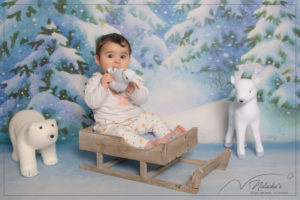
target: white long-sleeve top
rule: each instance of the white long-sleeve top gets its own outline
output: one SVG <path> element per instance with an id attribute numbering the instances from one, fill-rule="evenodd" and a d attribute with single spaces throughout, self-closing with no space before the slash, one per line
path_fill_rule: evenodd
<path id="1" fill-rule="evenodd" d="M 93 110 L 94 119 L 97 123 L 104 124 L 114 122 L 124 122 L 129 119 L 135 119 L 140 115 L 141 111 L 140 105 L 146 102 L 148 98 L 149 92 L 147 88 L 141 83 L 139 85 L 139 89 L 135 88 L 134 92 L 130 95 L 127 91 L 119 94 L 114 94 L 109 88 L 106 92 L 102 86 L 100 81 L 102 76 L 102 74 L 96 71 L 88 81 L 85 90 L 85 101 L 89 107 Z"/>

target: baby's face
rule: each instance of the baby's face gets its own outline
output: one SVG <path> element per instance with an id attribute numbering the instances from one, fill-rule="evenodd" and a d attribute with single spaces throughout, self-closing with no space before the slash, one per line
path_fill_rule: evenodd
<path id="1" fill-rule="evenodd" d="M 110 42 L 105 43 L 101 49 L 100 55 L 95 57 L 96 61 L 97 64 L 102 67 L 103 72 L 106 73 L 108 68 L 128 68 L 130 60 L 129 50 L 127 45 L 124 47 L 120 46 L 119 44 L 108 41 Z"/>

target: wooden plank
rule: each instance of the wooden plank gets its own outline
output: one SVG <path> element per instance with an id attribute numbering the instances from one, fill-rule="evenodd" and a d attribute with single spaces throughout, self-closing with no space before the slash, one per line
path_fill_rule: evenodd
<path id="1" fill-rule="evenodd" d="M 103 167 L 103 154 L 101 153 L 96 153 L 97 167 L 99 168 Z"/>
<path id="2" fill-rule="evenodd" d="M 222 152 L 220 153 L 212 159 L 205 164 L 200 168 L 202 171 L 201 173 L 203 177 L 207 175 L 209 173 L 215 169 L 219 167 L 219 166 L 223 160 L 224 155 L 225 156 L 224 152 Z"/>
<path id="3" fill-rule="evenodd" d="M 231 150 L 229 149 L 225 149 L 224 151 L 220 153 L 208 162 L 204 161 L 197 160 L 188 158 L 181 159 L 181 161 L 189 164 L 193 164 L 202 166 L 194 172 L 192 176 L 190 178 L 188 184 L 191 187 L 196 189 L 199 188 L 201 180 L 204 177 L 212 171 L 216 169 L 219 169 L 224 170 L 224 166 L 226 165 L 225 170 L 226 168 L 230 158 Z"/>
<path id="4" fill-rule="evenodd" d="M 147 178 L 147 164 L 144 162 L 140 161 L 140 176 L 145 178 L 146 176 Z"/>
<path id="5" fill-rule="evenodd" d="M 149 172 L 148 175 L 150 177 L 154 177 L 161 173 L 172 166 L 172 165 L 176 164 L 179 160 L 179 158 L 176 159 L 172 161 L 166 165 L 165 166 L 161 166 Z"/>
<path id="6" fill-rule="evenodd" d="M 204 161 L 190 158 L 186 158 L 182 157 L 179 161 L 184 163 L 193 165 L 202 166 L 206 164 L 207 162 L 208 161 Z"/>
<path id="7" fill-rule="evenodd" d="M 231 156 L 231 149 L 227 148 L 226 148 L 223 153 L 221 164 L 218 166 L 218 169 L 222 170 L 226 170 Z"/>
<path id="8" fill-rule="evenodd" d="M 96 172 L 102 173 L 113 176 L 126 179 L 135 181 L 149 184 L 157 186 L 184 192 L 195 194 L 199 191 L 198 190 L 187 186 L 188 185 L 183 184 L 179 184 L 163 180 L 159 179 L 156 179 L 148 177 L 149 178 L 142 177 L 138 175 L 120 171 L 118 170 L 114 170 L 106 168 L 98 168 L 94 165 L 84 164 L 80 164 L 80 166 L 83 170 L 84 169 Z"/>
<path id="9" fill-rule="evenodd" d="M 109 161 L 104 164 L 103 165 L 104 168 L 109 168 L 123 161 L 127 160 L 128 159 L 121 158 L 117 158 L 111 161 Z"/>
<path id="10" fill-rule="evenodd" d="M 200 186 L 201 179 L 204 177 L 204 173 L 202 169 L 200 168 L 196 170 L 195 170 L 193 174 L 190 177 L 189 181 L 187 185 L 192 188 L 195 189 L 197 189 L 198 190 Z"/>
<path id="11" fill-rule="evenodd" d="M 231 150 L 228 148 L 225 149 L 225 150 L 216 156 L 216 157 L 220 162 L 219 166 L 216 168 L 222 170 L 226 170 L 227 167 L 230 159 L 231 154 Z M 202 166 L 208 163 L 208 161 L 199 160 L 195 159 L 182 157 L 179 161 L 188 164 Z"/>

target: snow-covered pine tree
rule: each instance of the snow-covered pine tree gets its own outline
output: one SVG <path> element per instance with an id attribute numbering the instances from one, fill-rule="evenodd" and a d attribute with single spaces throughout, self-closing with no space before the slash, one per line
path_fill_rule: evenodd
<path id="1" fill-rule="evenodd" d="M 151 10 L 151 6 L 157 6 L 156 1 L 147 1 L 147 3 L 142 5 L 136 6 L 137 3 L 142 4 L 136 0 L 120 0 L 115 2 L 116 6 L 114 6 L 114 10 L 111 11 L 107 17 L 107 22 L 117 29 L 128 39 L 132 46 L 134 60 L 135 58 L 139 64 L 140 63 L 143 68 L 148 68 L 156 70 L 166 56 L 168 56 L 168 51 L 167 47 L 164 41 L 157 34 L 167 28 L 167 24 L 163 21 Z M 135 69 L 139 71 L 141 69 L 137 68 Z"/>
<path id="2" fill-rule="evenodd" d="M 119 31 L 106 23 L 106 16 L 114 10 L 113 3 L 109 0 L 102 0 L 99 5 L 99 1 L 89 1 L 89 3 L 84 0 L 76 0 L 76 3 L 71 1 L 63 0 L 58 0 L 53 3 L 54 9 L 61 15 L 58 17 L 53 17 L 52 19 L 54 23 L 59 25 L 64 35 L 69 39 L 70 43 L 68 45 L 72 44 L 73 48 L 77 49 L 80 54 L 86 62 L 90 64 L 94 63 L 95 47 L 95 42 L 98 37 L 104 34 L 115 32 L 119 32 Z M 85 75 L 90 76 L 94 71 L 98 69 L 96 65 L 90 65 Z"/>
<path id="3" fill-rule="evenodd" d="M 5 11 L 3 17 L 3 23 L 1 23 L 1 27 L 3 31 L 1 31 L 0 35 L 3 36 L 3 40 L 0 45 L 0 61 L 3 62 L 3 67 L 0 69 L 3 74 L 7 75 L 7 73 L 10 69 L 11 61 L 14 59 L 9 59 L 11 56 L 16 57 L 22 56 L 21 53 L 26 52 L 26 48 L 20 48 L 22 44 L 26 43 L 31 37 L 32 32 L 40 28 L 34 25 L 41 8 L 41 1 L 25 0 L 8 0 L 0 4 L 2 8 Z M 26 27 L 29 23 L 31 26 L 30 32 Z M 41 15 L 41 19 L 43 18 Z"/>
<path id="4" fill-rule="evenodd" d="M 58 122 L 59 132 L 67 135 L 59 137 L 59 141 L 65 140 L 68 136 L 68 141 L 75 139 L 74 135 L 80 129 L 91 123 L 91 121 L 85 114 L 86 106 L 83 99 L 83 92 L 87 78 L 82 75 L 86 69 L 86 64 L 83 59 L 79 56 L 77 50 L 66 46 L 68 40 L 61 33 L 58 27 L 49 19 L 46 26 L 42 26 L 40 32 L 33 41 L 28 42 L 33 51 L 23 60 L 17 63 L 9 72 L 15 75 L 10 79 L 2 82 L 2 86 L 9 99 L 6 103 L 6 107 L 7 113 L 24 109 L 34 109 L 40 111 L 47 118 L 55 118 Z"/>
<path id="5" fill-rule="evenodd" d="M 259 63 L 265 68 L 261 75 L 261 81 L 258 98 L 261 102 L 265 102 L 279 107 L 290 108 L 300 108 L 300 90 L 299 86 L 300 78 L 300 60 L 295 58 L 300 49 L 299 42 L 297 45 L 297 41 L 300 37 L 300 31 L 299 24 L 296 23 L 296 14 L 295 5 L 291 4 L 287 1 L 269 0 L 264 0 L 262 6 L 253 13 L 257 19 L 256 25 L 249 27 L 248 32 L 247 44 L 251 49 L 240 58 L 243 63 Z"/>
<path id="6" fill-rule="evenodd" d="M 243 28 L 244 24 L 251 23 L 251 21 L 247 21 L 252 8 L 251 6 L 243 5 L 242 2 L 233 4 L 230 4 L 229 1 L 219 0 L 204 0 L 199 3 L 199 6 L 189 11 L 185 21 L 173 27 L 165 36 L 165 38 L 168 42 L 177 44 L 178 48 L 163 62 L 162 66 L 165 68 L 170 68 L 184 70 L 191 73 L 208 73 L 206 76 L 210 78 L 210 83 L 216 85 L 213 87 L 222 88 L 226 87 L 230 73 L 239 61 L 240 56 L 245 52 Z M 176 9 L 183 9 L 176 4 Z"/>
<path id="7" fill-rule="evenodd" d="M 8 0 L 1 4 L 3 9 L 5 9 L 5 13 L 2 25 L 5 29 L 5 36 L 8 36 L 0 43 L 6 45 L 8 49 L 1 49 L 3 65 L 1 72 L 2 80 L 6 80 L 1 83 L 3 94 L 0 111 L 3 114 L 1 118 L 1 132 L 7 133 L 9 119 L 19 110 L 27 108 L 35 108 L 39 109 L 43 108 L 42 112 L 48 117 L 53 117 L 59 120 L 61 133 L 71 133 L 67 137 L 63 136 L 60 139 L 71 137 L 68 141 L 78 138 L 73 136 L 79 129 L 93 123 L 90 109 L 87 108 L 82 98 L 84 83 L 88 76 L 98 68 L 94 64 L 93 51 L 96 38 L 103 34 L 111 32 L 118 32 L 118 30 L 104 23 L 105 18 L 104 15 L 110 10 L 109 3 L 102 5 L 80 3 L 79 1 L 75 4 L 63 0 L 51 1 L 29 0 Z M 13 79 L 17 82 L 18 75 L 24 79 L 24 76 L 31 76 L 24 85 L 19 83 L 14 86 L 7 83 Z M 40 60 L 31 63 L 27 63 L 37 54 L 41 55 Z M 53 107 L 48 109 L 42 105 L 46 98 L 48 102 L 55 102 L 48 104 Z M 31 10 L 30 6 L 34 8 L 36 12 L 26 15 L 26 10 Z M 53 34 L 59 35 L 61 42 L 53 38 Z M 36 86 L 34 94 L 30 93 L 33 86 Z M 48 36 L 47 40 L 40 38 L 44 37 Z M 12 91 L 8 91 L 8 87 L 11 87 Z M 52 22 L 49 24 L 48 18 Z M 0 33 L 4 36 L 4 31 Z M 37 77 L 35 73 L 40 73 Z M 55 55 L 57 59 L 53 58 Z M 14 44 L 13 48 L 10 47 Z"/>
<path id="8" fill-rule="evenodd" d="M 0 58 L 1 66 L 0 71 L 1 81 L 6 80 L 14 76 L 9 72 L 17 60 L 21 60 L 28 56 L 30 47 L 26 43 L 34 37 L 34 32 L 38 31 L 39 28 L 36 23 L 36 19 L 42 19 L 45 17 L 43 15 L 39 15 L 41 8 L 41 1 L 39 0 L 35 1 L 31 0 L 8 0 L 0 2 L 2 11 L 2 23 L 0 24 L 1 30 L 0 35 L 1 39 L 0 44 Z M 8 132 L 8 123 L 10 119 L 14 113 L 14 109 L 18 110 L 20 108 L 12 106 L 13 102 L 9 102 L 8 96 L 3 89 L 4 85 L 1 83 L 1 90 L 2 98 L 0 102 L 1 104 L 0 110 L 1 116 L 0 124 L 1 128 L 1 132 L 6 133 Z M 24 66 L 24 72 L 30 72 Z M 8 133 L 6 136 L 8 137 Z"/>

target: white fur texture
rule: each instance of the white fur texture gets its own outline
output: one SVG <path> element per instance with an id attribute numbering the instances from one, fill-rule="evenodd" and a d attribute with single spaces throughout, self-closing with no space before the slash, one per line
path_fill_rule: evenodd
<path id="1" fill-rule="evenodd" d="M 260 133 L 260 111 L 258 107 L 257 100 L 257 91 L 256 84 L 258 84 L 259 80 L 255 73 L 253 74 L 252 79 L 241 79 L 241 72 L 237 72 L 234 76 L 231 77 L 231 82 L 235 87 L 236 97 L 236 101 L 232 102 L 229 108 L 228 125 L 227 132 L 225 138 L 225 146 L 229 148 L 232 144 L 232 139 L 234 131 L 236 131 L 237 141 L 237 154 L 240 159 L 245 159 L 246 134 L 246 130 L 249 125 L 253 134 L 256 145 L 256 153 L 258 157 L 264 156 L 264 152 L 261 140 Z"/>
<path id="2" fill-rule="evenodd" d="M 132 82 L 136 84 L 138 88 L 139 81 L 140 82 L 144 82 L 144 79 L 142 78 L 133 71 L 129 69 L 121 68 L 109 68 L 108 71 L 114 78 L 114 81 L 110 83 L 109 87 L 115 91 L 117 92 L 121 92 L 125 91 L 128 86 L 129 82 Z"/>
<path id="3" fill-rule="evenodd" d="M 53 165 L 58 162 L 55 143 L 57 139 L 58 135 L 58 130 L 56 120 L 52 119 L 45 120 L 42 114 L 36 111 L 32 110 L 23 110 L 14 115 L 10 122 L 9 127 L 9 133 L 10 137 L 13 147 L 12 159 L 20 162 L 20 166 L 21 174 L 25 177 L 30 177 L 34 176 L 38 174 L 36 159 L 36 149 L 40 152 L 45 165 Z"/>

